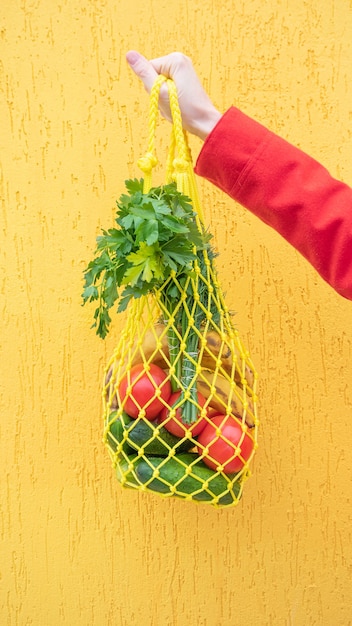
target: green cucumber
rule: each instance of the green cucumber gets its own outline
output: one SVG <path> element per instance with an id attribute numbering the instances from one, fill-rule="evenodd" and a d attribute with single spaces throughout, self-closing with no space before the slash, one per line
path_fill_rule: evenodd
<path id="1" fill-rule="evenodd" d="M 228 505 L 237 501 L 240 494 L 240 483 L 234 480 L 234 475 L 226 476 L 208 468 L 196 453 L 182 453 L 166 459 L 155 457 L 141 458 L 136 465 L 136 475 L 141 484 L 145 484 L 149 490 L 165 494 L 169 493 L 182 498 L 192 493 L 192 500 L 207 501 L 214 500 L 217 505 Z M 187 473 L 188 467 L 192 464 L 191 473 Z M 204 487 L 204 482 L 207 482 L 207 488 Z M 198 458 L 199 462 L 194 463 Z"/>
<path id="2" fill-rule="evenodd" d="M 126 413 L 124 413 L 116 419 L 117 411 L 115 411 L 110 414 L 108 419 L 109 423 L 104 435 L 104 439 L 109 448 L 114 452 L 119 454 L 123 452 L 128 455 L 135 452 L 133 448 L 129 444 L 126 438 L 125 429 L 132 420 Z"/>
<path id="3" fill-rule="evenodd" d="M 127 425 L 128 437 L 127 441 L 130 446 L 137 450 L 143 449 L 144 454 L 150 454 L 158 456 L 168 456 L 171 449 L 175 449 L 176 453 L 187 451 L 195 446 L 195 442 L 190 439 L 181 439 L 172 434 L 163 426 L 159 426 L 145 420 L 133 420 Z"/>
<path id="4" fill-rule="evenodd" d="M 119 482 L 125 487 L 140 487 L 140 481 L 136 478 L 135 469 L 136 471 L 136 466 L 139 461 L 138 455 L 134 454 L 132 455 L 124 455 L 117 461 L 116 466 L 116 475 Z"/>

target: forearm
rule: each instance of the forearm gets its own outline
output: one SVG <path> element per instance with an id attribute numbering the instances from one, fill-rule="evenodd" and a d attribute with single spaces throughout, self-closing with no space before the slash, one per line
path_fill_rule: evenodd
<path id="1" fill-rule="evenodd" d="M 206 139 L 196 164 L 196 173 L 208 179 L 276 230 L 302 254 L 334 289 L 346 298 L 352 299 L 352 189 L 343 183 L 332 178 L 324 167 L 307 155 L 233 107 L 221 119 Z"/>

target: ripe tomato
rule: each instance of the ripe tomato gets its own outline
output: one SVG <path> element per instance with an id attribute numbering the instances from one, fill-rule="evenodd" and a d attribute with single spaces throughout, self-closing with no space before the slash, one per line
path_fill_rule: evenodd
<path id="1" fill-rule="evenodd" d="M 247 427 L 238 419 L 232 416 L 218 415 L 212 418 L 200 434 L 198 438 L 198 453 L 202 454 L 204 448 L 208 448 L 208 453 L 202 457 L 205 464 L 212 469 L 217 469 L 219 465 L 223 465 L 225 474 L 235 473 L 240 471 L 250 456 L 254 447 L 254 442 L 252 438 L 248 433 Z"/>
<path id="2" fill-rule="evenodd" d="M 193 436 L 197 436 L 205 427 L 208 421 L 204 418 L 200 417 L 192 424 L 185 423 L 182 419 L 182 407 L 177 408 L 175 417 L 168 419 L 169 415 L 169 407 L 164 407 L 160 414 L 158 421 L 162 422 L 165 427 L 169 432 L 178 437 L 184 437 L 187 431 L 191 432 Z M 181 391 L 175 391 L 167 401 L 171 408 L 177 401 L 181 395 Z M 199 406 L 203 407 L 205 403 L 205 399 L 199 392 L 197 397 Z"/>
<path id="3" fill-rule="evenodd" d="M 147 372 L 143 364 L 137 364 L 123 377 L 118 387 L 118 394 L 124 410 L 130 417 L 137 418 L 141 409 L 144 409 L 146 418 L 151 421 L 155 419 L 164 406 L 163 401 L 167 403 L 171 393 L 171 385 L 165 372 L 159 367 L 151 363 Z"/>

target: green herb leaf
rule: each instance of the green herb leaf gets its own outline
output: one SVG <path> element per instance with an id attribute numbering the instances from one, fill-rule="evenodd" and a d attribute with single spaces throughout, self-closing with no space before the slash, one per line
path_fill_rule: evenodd
<path id="1" fill-rule="evenodd" d="M 91 301 L 98 299 L 99 295 L 98 289 L 94 285 L 90 285 L 86 287 L 85 288 L 82 295 L 84 302 Z"/>
<path id="2" fill-rule="evenodd" d="M 158 241 L 159 235 L 158 221 L 155 219 L 151 219 L 142 222 L 136 229 L 136 242 L 144 242 L 150 246 L 154 243 Z"/>
<path id="3" fill-rule="evenodd" d="M 142 281 L 149 283 L 154 279 L 163 279 L 164 275 L 164 269 L 162 263 L 158 244 L 148 245 L 143 242 L 141 242 L 138 252 L 130 253 L 127 257 L 127 259 L 132 265 L 126 272 L 121 284 L 128 284 L 135 285 L 138 281 L 140 277 Z"/>
<path id="4" fill-rule="evenodd" d="M 185 234 L 190 232 L 190 230 L 189 226 L 184 223 L 180 220 L 175 217 L 171 216 L 166 216 L 164 215 L 162 223 L 163 227 L 175 233 L 181 233 Z"/>
<path id="5" fill-rule="evenodd" d="M 196 256 L 191 242 L 187 240 L 185 241 L 179 237 L 174 237 L 173 239 L 162 245 L 161 249 L 166 263 L 170 264 L 173 260 L 177 264 L 181 265 L 185 267 L 189 267 L 190 263 L 195 260 Z"/>
<path id="6" fill-rule="evenodd" d="M 143 190 L 143 179 L 139 180 L 135 178 L 136 179 L 129 179 L 125 181 L 125 186 L 130 195 L 131 196 L 132 196 L 138 192 L 142 192 Z"/>
<path id="7" fill-rule="evenodd" d="M 117 301 L 119 312 L 125 309 L 132 298 L 138 298 L 157 289 L 161 289 L 173 270 L 181 278 L 183 274 L 188 275 L 196 258 L 197 252 L 208 246 L 207 236 L 198 230 L 192 205 L 190 199 L 177 190 L 175 183 L 152 188 L 148 194 L 143 194 L 143 180 L 132 179 L 125 182 L 127 193 L 121 195 L 117 203 L 116 227 L 105 230 L 97 237 L 96 256 L 88 265 L 84 273 L 84 290 L 82 295 L 83 303 L 95 300 L 99 302 L 94 314 L 96 333 L 105 338 L 111 322 L 109 311 Z M 176 304 L 170 293 L 166 298 L 171 311 Z M 125 286 L 122 294 L 117 290 L 121 285 Z"/>

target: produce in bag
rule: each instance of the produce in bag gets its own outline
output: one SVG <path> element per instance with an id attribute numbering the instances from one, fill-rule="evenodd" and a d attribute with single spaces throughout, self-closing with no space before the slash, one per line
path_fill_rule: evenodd
<path id="1" fill-rule="evenodd" d="M 257 445 L 257 374 L 249 355 L 242 345 L 217 278 L 212 236 L 204 226 L 186 134 L 183 130 L 174 82 L 160 75 L 155 83 L 150 96 L 149 143 L 147 154 L 138 162 L 145 179 L 126 180 L 126 191 L 117 202 L 116 225 L 97 238 L 96 254 L 85 270 L 84 303 L 95 301 L 94 326 L 98 335 L 104 339 L 109 331 L 111 322 L 110 310 L 116 305 L 118 314 L 126 311 L 127 319 L 115 350 L 106 367 L 103 387 L 104 439 L 119 481 L 124 486 L 161 495 L 208 503 L 217 507 L 233 506 L 239 502 Z M 168 85 L 173 122 L 165 185 L 152 187 L 152 170 L 156 163 L 154 143 L 160 85 L 164 82 Z"/>

